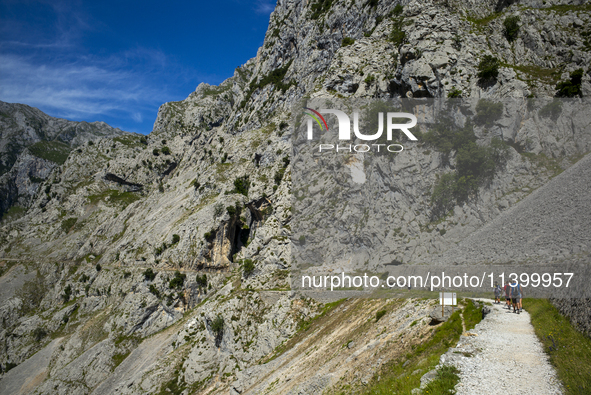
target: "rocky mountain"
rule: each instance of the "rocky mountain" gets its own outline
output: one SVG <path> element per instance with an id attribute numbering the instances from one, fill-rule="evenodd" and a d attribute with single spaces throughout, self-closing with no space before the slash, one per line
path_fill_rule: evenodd
<path id="1" fill-rule="evenodd" d="M 111 127 L 103 122 L 77 122 L 51 117 L 37 109 L 23 104 L 16 104 L 0 102 L 0 217 L 13 206 L 18 206 L 15 212 L 29 207 L 31 199 L 38 193 L 40 184 L 44 181 L 56 167 L 63 164 L 72 150 L 100 138 L 112 138 L 125 135 L 128 133 Z"/>
<path id="2" fill-rule="evenodd" d="M 458 149 L 449 150 L 437 143 L 436 133 L 409 147 L 408 155 L 373 164 L 366 174 L 385 174 L 386 165 L 397 178 L 383 177 L 394 189 L 387 195 L 400 223 L 391 223 L 392 259 L 407 263 L 435 259 L 512 208 L 586 155 L 590 149 L 588 124 L 572 124 L 571 115 L 552 99 L 560 82 L 566 94 L 587 97 L 591 92 L 589 31 L 591 8 L 585 1 L 356 1 L 279 1 L 271 17 L 264 43 L 256 55 L 219 86 L 201 85 L 185 100 L 161 105 L 151 134 L 145 138 L 130 134 L 104 135 L 87 143 L 61 136 L 54 127 L 43 140 L 39 127 L 31 144 L 48 141 L 38 155 L 48 155 L 68 143 L 69 154 L 43 172 L 36 173 L 24 216 L 4 219 L 0 229 L 2 343 L 0 393 L 140 394 L 151 393 L 318 393 L 353 385 L 358 393 L 381 365 L 433 336 L 436 326 L 429 326 L 431 306 L 428 302 L 348 301 L 346 305 L 326 305 L 291 291 L 293 205 L 292 134 L 302 99 L 337 99 L 458 98 L 473 99 L 475 112 L 481 98 L 493 104 L 504 101 L 503 114 L 488 126 L 471 129 L 470 141 L 482 148 L 500 140 L 505 159 L 486 183 L 476 184 L 467 198 L 452 200 L 439 207 L 432 200 L 439 178 L 458 171 Z M 536 97 L 536 111 L 547 107 L 549 128 L 517 122 L 508 128 L 502 121 L 518 109 L 528 110 L 527 97 Z M 297 348 L 304 336 L 311 351 L 333 341 L 340 348 L 333 362 L 348 367 L 330 373 L 312 368 L 326 360 Z M 590 243 L 581 242 L 561 256 L 588 259 Z M 388 324 L 360 325 L 384 309 Z M 330 312 L 341 318 L 306 332 Z M 434 120 L 422 131 L 424 136 L 436 129 Z"/>

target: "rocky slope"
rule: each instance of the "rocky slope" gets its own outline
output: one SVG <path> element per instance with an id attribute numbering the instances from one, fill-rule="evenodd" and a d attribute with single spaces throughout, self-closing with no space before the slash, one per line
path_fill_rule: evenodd
<path id="1" fill-rule="evenodd" d="M 89 142 L 102 138 L 112 138 L 125 135 L 128 133 L 111 127 L 103 122 L 95 122 L 91 123 L 70 121 L 51 117 L 37 109 L 23 104 L 16 104 L 0 102 L 0 216 L 16 204 L 21 209 L 28 208 L 32 199 L 39 192 L 39 187 L 56 167 L 64 163 L 70 151 Z"/>
<path id="2" fill-rule="evenodd" d="M 583 66 L 582 96 L 590 95 L 588 29 L 591 10 L 585 2 L 410 1 L 398 2 L 344 0 L 333 2 L 278 1 L 264 43 L 256 55 L 219 86 L 200 85 L 186 100 L 161 105 L 152 133 L 144 141 L 139 135 L 103 136 L 70 152 L 63 164 L 45 172 L 23 218 L 3 221 L 0 230 L 0 253 L 3 260 L 1 363 L 6 378 L 0 385 L 30 389 L 36 393 L 228 393 L 283 393 L 295 388 L 302 393 L 315 393 L 315 388 L 331 386 L 350 375 L 362 378 L 363 363 L 329 377 L 298 377 L 298 387 L 275 378 L 294 374 L 309 356 L 301 352 L 263 364 L 276 348 L 293 336 L 320 309 L 317 301 L 296 297 L 290 290 L 292 215 L 291 119 L 300 99 L 318 97 L 341 98 L 445 97 L 455 89 L 465 97 L 491 99 L 553 96 L 556 83 Z M 572 133 L 566 112 L 550 127 L 540 129 L 518 123 L 509 129 L 499 121 L 492 128 L 474 130 L 478 143 L 486 147 L 495 136 L 504 139 L 509 153 L 506 165 L 470 199 L 452 208 L 450 216 L 434 223 L 429 199 L 438 176 L 454 170 L 455 153 L 446 161 L 440 151 L 422 142 L 387 165 L 401 176 L 395 181 L 406 192 L 393 202 L 401 222 L 392 225 L 395 259 L 408 263 L 441 254 L 500 215 L 589 152 L 589 140 Z M 500 58 L 499 76 L 483 84 L 477 77 L 477 66 L 486 54 Z M 502 31 L 505 18 L 520 16 L 519 35 L 510 42 Z M 39 377 L 33 384 L 22 381 L 25 366 L 33 366 Z M 429 306 L 416 304 L 414 322 L 428 316 Z M 409 324 L 399 328 L 401 334 L 417 330 L 427 337 L 433 332 Z M 376 346 L 384 345 L 398 329 L 386 328 Z M 360 308 L 373 313 L 380 303 L 363 301 Z M 345 361 L 349 354 L 338 354 L 334 362 Z M 393 358 L 394 350 L 384 351 L 384 358 Z"/>

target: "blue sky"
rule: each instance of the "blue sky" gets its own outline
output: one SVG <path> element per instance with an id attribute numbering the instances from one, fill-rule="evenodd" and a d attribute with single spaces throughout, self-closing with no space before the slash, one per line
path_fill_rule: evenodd
<path id="1" fill-rule="evenodd" d="M 165 102 L 185 99 L 201 82 L 217 85 L 233 74 L 234 69 L 256 55 L 257 49 L 262 43 L 275 2 L 271 0 L 174 1 L 170 2 L 152 1 L 103 0 L 99 1 L 46 1 L 0 0 L 0 100 L 34 106 L 52 116 L 80 121 L 103 121 L 127 131 L 147 134 L 151 131 L 159 106 Z"/>

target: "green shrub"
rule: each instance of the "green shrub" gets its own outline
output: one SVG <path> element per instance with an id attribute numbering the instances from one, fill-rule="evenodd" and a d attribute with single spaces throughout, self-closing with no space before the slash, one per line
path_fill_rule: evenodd
<path id="1" fill-rule="evenodd" d="M 385 314 L 386 316 L 387 311 L 385 310 L 381 310 L 377 312 L 376 313 L 376 322 L 380 320 Z"/>
<path id="2" fill-rule="evenodd" d="M 453 173 L 445 173 L 439 178 L 434 187 L 431 197 L 432 217 L 437 218 L 442 217 L 454 207 L 456 202 L 455 195 L 456 175 Z"/>
<path id="3" fill-rule="evenodd" d="M 232 206 L 228 206 L 226 209 L 227 212 L 230 217 L 233 217 L 236 213 L 236 207 Z"/>
<path id="4" fill-rule="evenodd" d="M 162 154 L 166 155 L 170 155 L 171 153 L 170 149 L 168 148 L 170 147 L 164 146 L 161 150 Z"/>
<path id="5" fill-rule="evenodd" d="M 206 274 L 201 275 L 197 274 L 199 275 L 196 275 L 196 282 L 198 287 L 201 288 L 206 288 L 207 286 L 207 278 Z"/>
<path id="6" fill-rule="evenodd" d="M 234 181 L 234 190 L 230 192 L 233 193 L 237 193 L 241 194 L 245 196 L 248 196 L 248 192 L 250 185 L 249 177 L 248 176 L 244 176 L 242 177 L 236 178 Z"/>
<path id="7" fill-rule="evenodd" d="M 332 4 L 332 0 L 316 0 L 315 2 L 311 4 L 310 8 L 313 13 L 311 17 L 311 19 L 317 19 L 323 14 L 329 10 Z"/>
<path id="8" fill-rule="evenodd" d="M 345 47 L 354 44 L 355 41 L 356 40 L 350 37 L 346 37 L 342 39 L 342 44 L 341 42 L 342 47 Z"/>
<path id="9" fill-rule="evenodd" d="M 205 232 L 204 235 L 204 239 L 209 242 L 213 240 L 214 239 L 216 234 L 216 230 L 215 229 L 211 229 L 209 232 Z"/>
<path id="10" fill-rule="evenodd" d="M 397 4 L 392 11 L 391 14 L 397 16 L 401 15 L 403 11 L 403 6 L 401 4 Z"/>
<path id="11" fill-rule="evenodd" d="M 497 58 L 490 55 L 486 55 L 480 62 L 477 68 L 478 72 L 477 74 L 480 83 L 483 83 L 491 81 L 497 78 L 499 73 L 499 66 L 500 64 Z"/>
<path id="12" fill-rule="evenodd" d="M 180 236 L 177 234 L 173 234 L 172 239 L 172 243 L 173 245 L 178 243 L 180 240 Z"/>
<path id="13" fill-rule="evenodd" d="M 71 285 L 69 285 L 69 284 L 65 287 L 64 292 L 61 296 L 64 302 L 65 303 L 69 301 L 72 294 L 72 290 Z"/>
<path id="14" fill-rule="evenodd" d="M 178 270 L 176 271 L 175 271 L 173 279 L 170 280 L 169 284 L 169 288 L 174 289 L 182 289 L 184 282 L 186 278 L 186 274 L 182 273 L 181 274 Z"/>
<path id="15" fill-rule="evenodd" d="M 223 334 L 224 325 L 224 321 L 223 316 L 219 315 L 212 321 L 211 326 L 212 331 L 216 334 L 216 337 L 222 336 L 220 335 Z"/>
<path id="16" fill-rule="evenodd" d="M 156 288 L 154 284 L 150 284 L 149 289 L 150 293 L 152 293 L 154 295 L 159 299 L 160 299 L 160 293 L 158 289 Z"/>
<path id="17" fill-rule="evenodd" d="M 470 141 L 477 141 L 473 131 L 472 123 L 466 122 L 463 128 L 459 128 L 453 123 L 453 119 L 449 117 L 440 117 L 436 123 L 430 127 L 429 131 L 422 136 L 425 143 L 431 146 L 443 154 L 444 154 L 444 161 L 447 161 L 447 157 L 451 152 L 453 150 L 458 150 L 461 146 Z"/>
<path id="18" fill-rule="evenodd" d="M 71 217 L 66 219 L 61 222 L 61 228 L 63 232 L 69 233 L 69 231 L 73 228 L 77 221 L 77 218 L 75 217 Z"/>
<path id="19" fill-rule="evenodd" d="M 47 334 L 46 330 L 40 327 L 39 327 L 34 330 L 33 329 L 32 335 L 36 342 L 38 342 L 42 340 Z"/>
<path id="20" fill-rule="evenodd" d="M 247 277 L 251 275 L 254 272 L 255 266 L 254 262 L 250 259 L 245 259 L 243 263 L 243 272 L 245 277 Z"/>
<path id="21" fill-rule="evenodd" d="M 275 173 L 274 177 L 274 181 L 277 186 L 280 185 L 281 182 L 283 178 L 285 172 L 285 168 L 281 168 Z"/>
<path id="22" fill-rule="evenodd" d="M 96 271 L 99 272 L 100 272 L 102 268 L 100 264 L 98 262 L 95 267 Z"/>
<path id="23" fill-rule="evenodd" d="M 370 84 L 376 80 L 375 76 L 374 75 L 370 73 L 365 79 L 364 81 L 366 84 Z"/>
<path id="24" fill-rule="evenodd" d="M 457 87 L 452 87 L 452 89 L 448 92 L 447 97 L 450 98 L 461 98 L 462 96 L 462 91 L 456 88 Z"/>
<path id="25" fill-rule="evenodd" d="M 265 76 L 263 76 L 257 83 L 255 78 L 250 84 L 249 88 L 244 98 L 240 104 L 240 108 L 244 107 L 252 95 L 257 89 L 261 89 L 270 84 L 272 84 L 276 89 L 280 89 L 284 94 L 291 86 L 297 84 L 293 79 L 288 83 L 284 83 L 283 80 L 288 70 L 291 65 L 293 60 L 291 60 L 283 66 L 272 71 Z"/>
<path id="26" fill-rule="evenodd" d="M 391 32 L 389 36 L 389 40 L 397 46 L 398 46 L 402 45 L 406 37 L 406 33 L 402 30 L 402 18 L 399 19 L 401 20 L 396 20 L 394 24 Z"/>
<path id="27" fill-rule="evenodd" d="M 578 69 L 570 74 L 570 80 L 566 81 L 559 82 L 556 87 L 557 92 L 556 93 L 556 97 L 573 97 L 578 96 L 582 97 L 581 85 L 583 73 L 583 69 Z"/>
<path id="28" fill-rule="evenodd" d="M 149 281 L 153 281 L 155 278 L 157 274 L 158 273 L 153 272 L 153 271 L 150 267 L 143 272 L 143 273 L 145 280 Z"/>
<path id="29" fill-rule="evenodd" d="M 422 136 L 425 142 L 439 151 L 443 154 L 443 160 L 447 161 L 452 150 L 456 150 L 455 172 L 446 173 L 439 177 L 435 184 L 431 197 L 432 219 L 441 218 L 457 204 L 461 204 L 477 194 L 479 187 L 492 178 L 501 167 L 505 165 L 510 153 L 508 145 L 498 138 L 493 138 L 489 146 L 485 147 L 477 144 L 471 123 L 467 121 L 462 129 L 454 126 L 452 118 L 442 117 Z M 481 100 L 478 104 L 476 118 L 481 117 L 480 121 L 486 124 L 491 123 L 497 118 L 502 111 L 502 104 Z"/>
<path id="30" fill-rule="evenodd" d="M 494 102 L 490 100 L 484 99 L 480 99 L 477 104 L 476 109 L 476 115 L 474 119 L 477 124 L 482 125 L 489 127 L 493 125 L 494 121 L 498 120 L 501 116 L 503 111 L 503 102 Z"/>
<path id="31" fill-rule="evenodd" d="M 153 154 L 154 156 L 158 156 L 160 155 L 160 151 L 156 148 L 153 149 Z"/>
<path id="32" fill-rule="evenodd" d="M 160 255 L 165 251 L 168 247 L 166 243 L 163 243 L 160 247 L 156 247 L 155 250 L 155 255 L 159 256 Z"/>
<path id="33" fill-rule="evenodd" d="M 520 25 L 519 27 L 520 17 L 518 16 L 510 16 L 505 19 L 503 23 L 504 27 L 504 35 L 509 42 L 513 41 L 517 38 L 519 31 Z"/>

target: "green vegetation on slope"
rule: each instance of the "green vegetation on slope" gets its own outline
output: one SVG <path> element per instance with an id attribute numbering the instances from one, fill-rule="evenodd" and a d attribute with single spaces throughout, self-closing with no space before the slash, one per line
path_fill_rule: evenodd
<path id="1" fill-rule="evenodd" d="M 556 368 L 558 375 L 564 386 L 565 394 L 586 394 L 591 393 L 591 340 L 573 327 L 567 318 L 561 315 L 556 307 L 547 300 L 543 299 L 524 299 L 523 304 L 525 309 L 530 313 L 535 332 L 542 344 L 545 351 L 548 355 L 551 363 Z"/>
<path id="2" fill-rule="evenodd" d="M 423 137 L 427 145 L 431 146 L 443 154 L 443 161 L 447 162 L 452 151 L 456 151 L 455 166 L 455 171 L 441 175 L 435 184 L 431 198 L 432 213 L 431 214 L 432 220 L 442 218 L 457 204 L 462 204 L 478 194 L 478 189 L 486 182 L 492 179 L 499 169 L 503 167 L 509 155 L 509 146 L 497 138 L 492 139 L 491 144 L 486 147 L 477 144 L 472 125 L 468 121 L 463 128 L 456 127 L 450 118 L 442 117 Z M 483 99 L 477 104 L 475 121 L 486 126 L 490 125 L 502 114 L 502 104 L 488 101 Z"/>
<path id="3" fill-rule="evenodd" d="M 118 204 L 123 206 L 123 208 L 127 207 L 130 204 L 140 199 L 140 198 L 136 193 L 132 192 L 122 192 L 118 190 L 107 190 L 101 193 L 88 196 L 88 198 L 92 204 L 97 204 L 99 201 L 103 200 L 107 201 L 112 204 Z"/>
<path id="4" fill-rule="evenodd" d="M 32 145 L 28 148 L 32 155 L 39 157 L 39 158 L 51 161 L 61 166 L 67 159 L 71 149 L 67 144 L 61 142 L 55 141 L 41 141 Z"/>
<path id="5" fill-rule="evenodd" d="M 448 351 L 449 347 L 456 346 L 462 332 L 462 325 L 461 310 L 457 309 L 448 320 L 435 329 L 431 338 L 427 339 L 421 344 L 414 346 L 412 351 L 400 359 L 395 359 L 387 363 L 381 371 L 376 374 L 363 393 L 370 395 L 411 394 L 412 390 L 420 387 L 420 379 L 423 374 L 431 370 L 437 366 L 441 355 Z M 444 367 L 439 369 L 437 378 L 426 388 L 429 394 L 441 394 L 446 393 L 456 385 L 459 379 L 454 368 Z M 470 300 L 461 301 L 465 306 L 463 312 L 466 328 L 471 330 L 481 319 L 481 310 Z M 410 374 L 419 369 L 422 374 Z M 379 375 L 380 381 L 376 380 Z"/>

